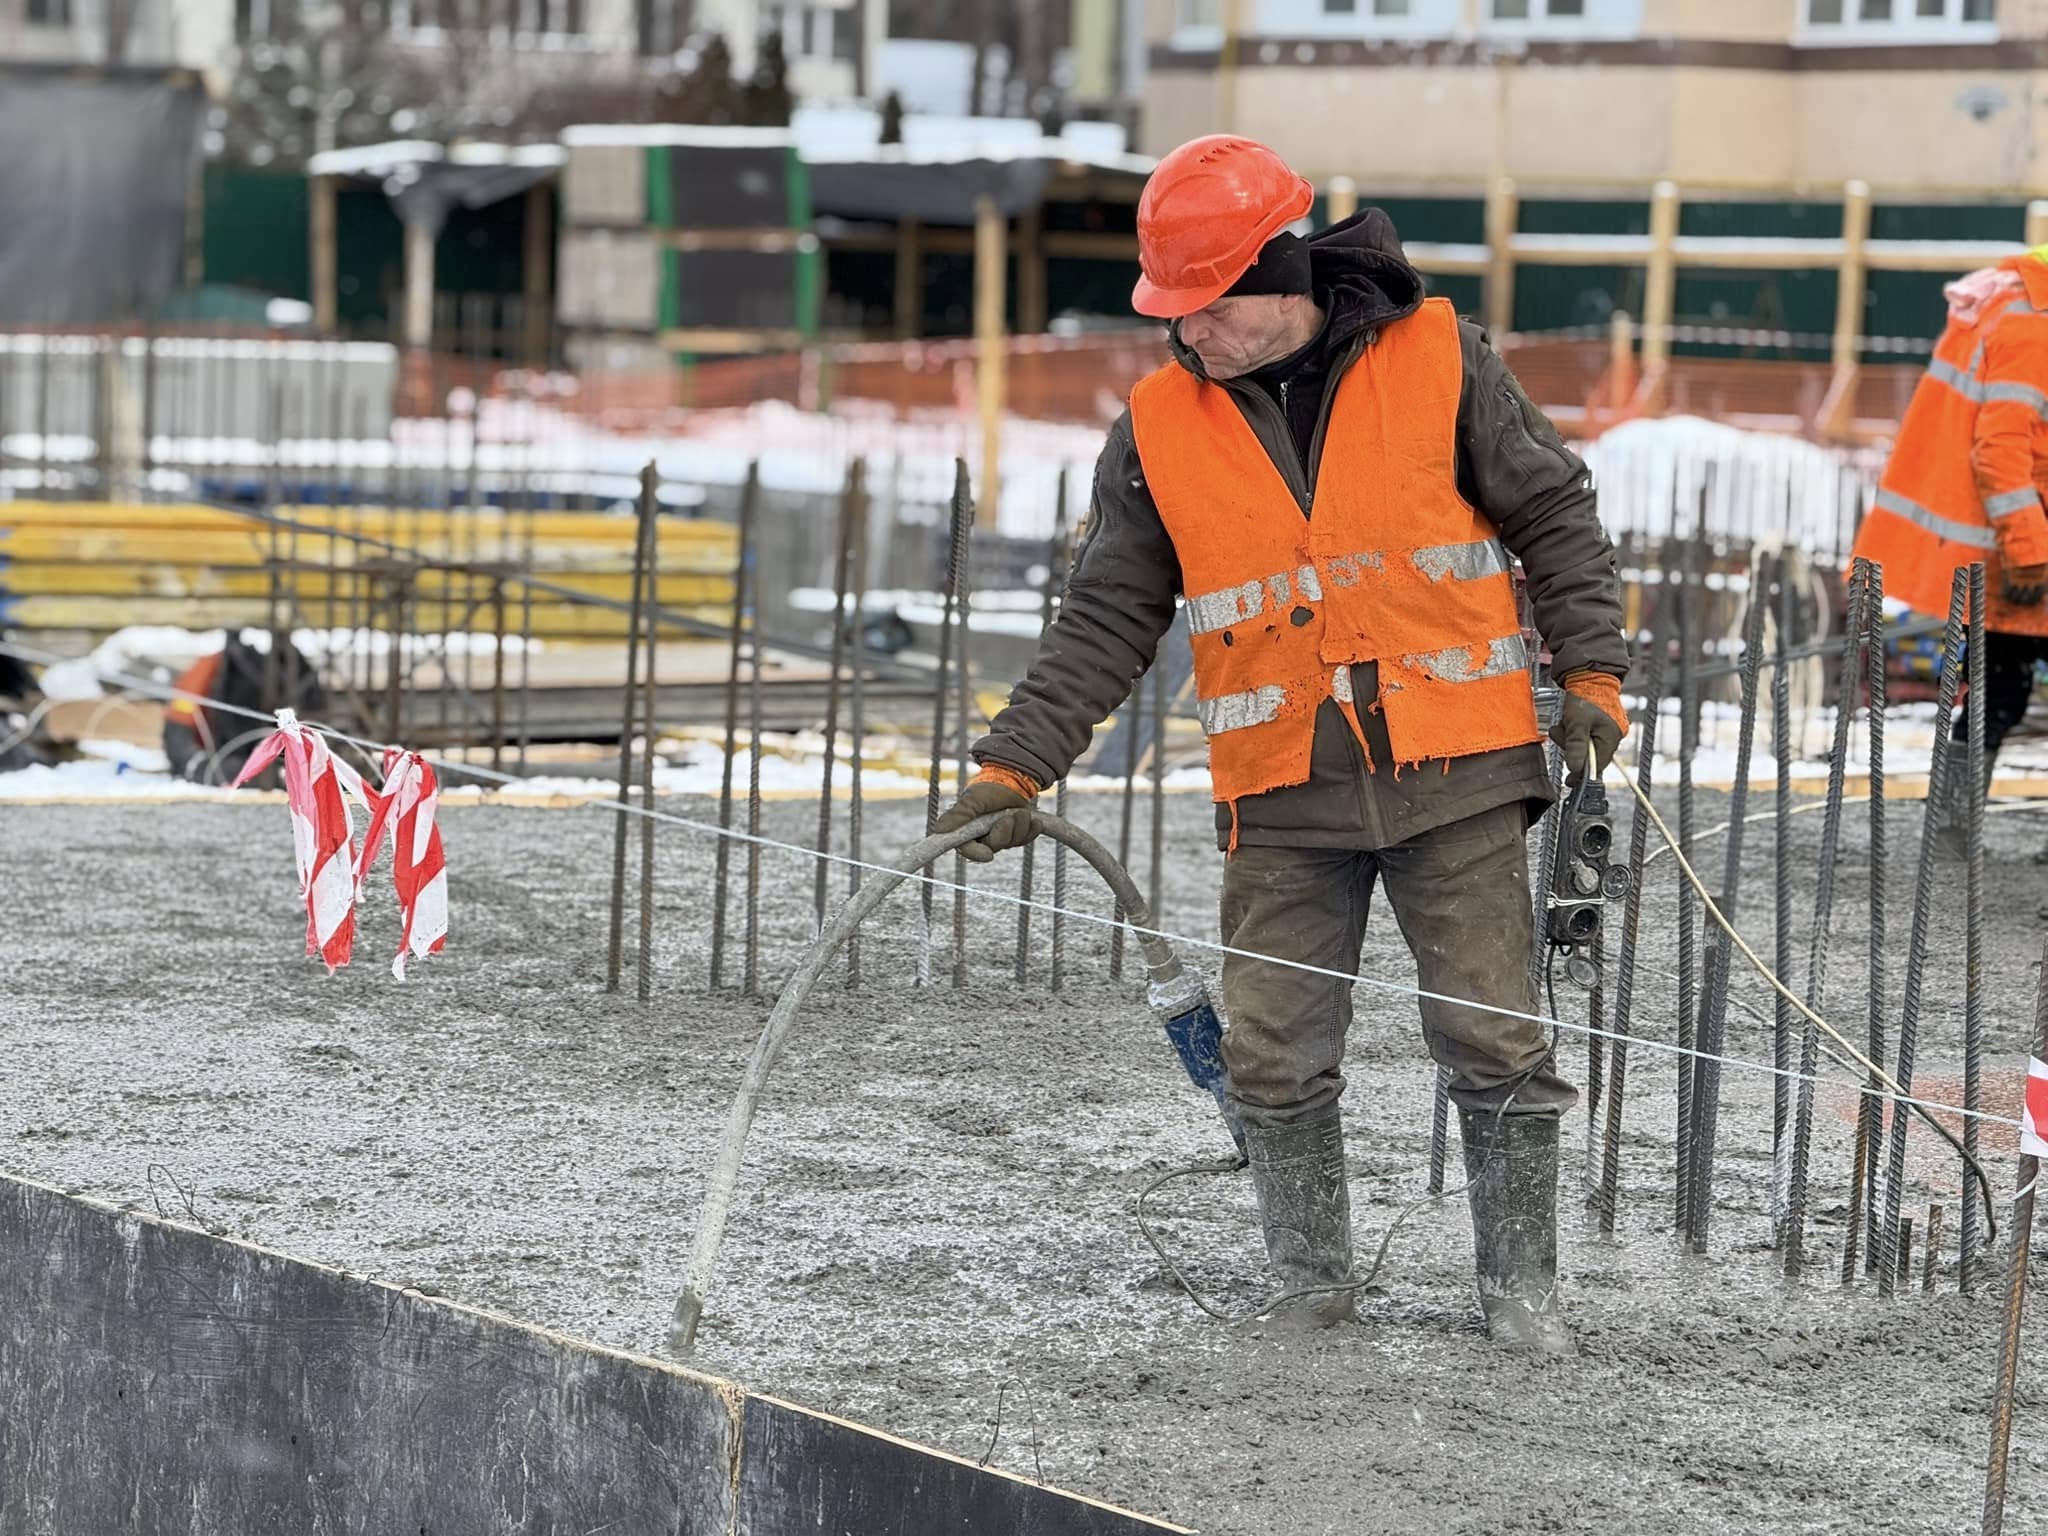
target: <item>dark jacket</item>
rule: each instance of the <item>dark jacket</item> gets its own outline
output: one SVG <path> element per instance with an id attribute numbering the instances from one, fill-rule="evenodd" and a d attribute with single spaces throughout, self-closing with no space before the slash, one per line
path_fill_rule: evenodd
<path id="1" fill-rule="evenodd" d="M 1182 577 L 1173 545 L 1146 484 L 1128 409 L 1111 430 L 1095 474 L 1091 510 L 1076 550 L 1065 598 L 1027 676 L 972 752 L 976 759 L 1018 769 L 1047 786 L 1064 777 L 1097 726 L 1125 699 L 1172 622 Z M 1464 376 L 1457 417 L 1458 492 L 1497 526 L 1502 543 L 1521 562 L 1537 629 L 1552 655 L 1555 676 L 1590 669 L 1624 677 L 1630 661 L 1613 550 L 1598 520 L 1591 475 L 1520 388 L 1480 327 L 1461 321 Z M 1241 844 L 1376 849 L 1519 798 L 1539 809 L 1551 796 L 1542 751 L 1534 744 L 1397 770 L 1380 714 L 1360 708 L 1373 770 L 1336 705 L 1326 700 L 1317 716 L 1310 779 L 1238 802 Z M 1316 341 L 1278 368 L 1222 383 L 1305 509 L 1312 512 L 1312 488 L 1321 456 L 1346 445 L 1323 440 L 1335 383 L 1382 330 L 1415 312 L 1423 298 L 1422 279 L 1403 259 L 1390 220 L 1368 209 L 1311 239 L 1316 299 L 1328 317 Z M 1379 697 L 1375 663 L 1355 666 L 1352 693 L 1362 702 Z M 1199 362 L 1174 340 L 1175 359 L 1199 374 Z M 1228 830 L 1227 810 L 1218 807 L 1219 842 Z M 1316 401 L 1311 419 L 1302 406 L 1304 392 Z"/>

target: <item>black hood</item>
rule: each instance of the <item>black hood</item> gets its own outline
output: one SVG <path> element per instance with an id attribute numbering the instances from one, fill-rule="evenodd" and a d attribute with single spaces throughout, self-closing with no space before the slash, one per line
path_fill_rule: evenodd
<path id="1" fill-rule="evenodd" d="M 1329 316 L 1316 344 L 1324 356 L 1340 351 L 1364 332 L 1390 324 L 1418 310 L 1425 295 L 1423 276 L 1406 261 L 1393 220 L 1381 209 L 1367 207 L 1355 215 L 1308 237 L 1315 301 Z M 1168 328 L 1173 358 L 1199 377 L 1204 377 L 1198 358 L 1180 342 L 1177 322 Z"/>
<path id="2" fill-rule="evenodd" d="M 1331 350 L 1339 349 L 1365 330 L 1383 327 L 1418 310 L 1426 293 L 1422 276 L 1406 260 L 1392 219 L 1381 209 L 1368 208 L 1309 237 L 1315 299 L 1330 315 L 1324 346 Z"/>

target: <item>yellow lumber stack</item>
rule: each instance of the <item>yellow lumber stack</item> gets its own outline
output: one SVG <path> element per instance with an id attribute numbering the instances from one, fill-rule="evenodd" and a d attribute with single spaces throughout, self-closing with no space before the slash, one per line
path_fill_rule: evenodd
<path id="1" fill-rule="evenodd" d="M 0 621 L 14 628 L 108 631 L 139 623 L 199 628 L 268 624 L 273 569 L 303 628 L 359 623 L 370 571 L 394 558 L 382 545 L 397 545 L 407 558 L 461 565 L 525 565 L 529 540 L 533 571 L 544 581 L 589 598 L 623 604 L 630 596 L 633 518 L 603 514 L 306 507 L 282 510 L 297 529 L 275 527 L 251 516 L 205 506 L 61 502 L 0 503 Z M 718 522 L 664 519 L 656 590 L 663 605 L 715 622 L 729 618 L 736 547 L 734 529 Z M 456 571 L 421 571 L 412 592 L 415 629 L 491 628 L 488 606 L 465 621 L 464 608 L 488 593 L 488 581 Z M 626 614 L 553 591 L 535 590 L 532 603 L 532 631 L 546 639 L 611 638 L 625 633 Z M 507 628 L 520 628 L 521 585 L 506 582 Z"/>

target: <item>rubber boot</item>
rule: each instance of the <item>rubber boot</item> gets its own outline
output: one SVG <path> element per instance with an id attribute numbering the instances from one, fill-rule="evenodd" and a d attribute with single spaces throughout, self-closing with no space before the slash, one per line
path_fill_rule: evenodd
<path id="1" fill-rule="evenodd" d="M 1556 1193 L 1559 1159 L 1559 1119 L 1553 1116 L 1469 1111 L 1460 1105 L 1460 1119 L 1474 1235 L 1478 1293 L 1489 1338 L 1505 1346 L 1556 1355 L 1576 1353 L 1562 1314 L 1556 1272 Z"/>
<path id="2" fill-rule="evenodd" d="M 1925 834 L 1933 839 L 1937 853 L 1943 858 L 1957 861 L 1967 858 L 1969 766 L 1968 742 L 1951 738 L 1945 746 L 1945 772 L 1942 792 L 1938 800 L 1930 796 L 1925 811 Z M 1987 792 L 1992 765 L 1987 752 L 1985 766 L 1985 787 Z"/>
<path id="3" fill-rule="evenodd" d="M 1258 1200 L 1269 1259 L 1283 1289 L 1342 1283 L 1351 1276 L 1352 1248 L 1341 1117 L 1334 1107 L 1316 1117 L 1281 1127 L 1245 1126 L 1246 1148 Z M 1284 1331 L 1307 1331 L 1355 1319 L 1354 1292 L 1322 1292 L 1285 1301 L 1268 1315 L 1267 1323 Z"/>

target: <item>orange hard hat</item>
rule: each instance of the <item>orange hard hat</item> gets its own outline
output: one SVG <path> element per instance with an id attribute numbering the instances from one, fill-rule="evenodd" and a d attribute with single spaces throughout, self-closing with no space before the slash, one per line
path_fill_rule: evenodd
<path id="1" fill-rule="evenodd" d="M 1218 134 L 1196 138 L 1162 157 L 1141 194 L 1137 215 L 1141 276 L 1133 290 L 1132 305 L 1139 314 L 1174 319 L 1196 312 L 1221 297 L 1253 265 L 1262 246 L 1285 227 L 1310 213 L 1314 188 L 1267 146 L 1241 136 Z"/>

